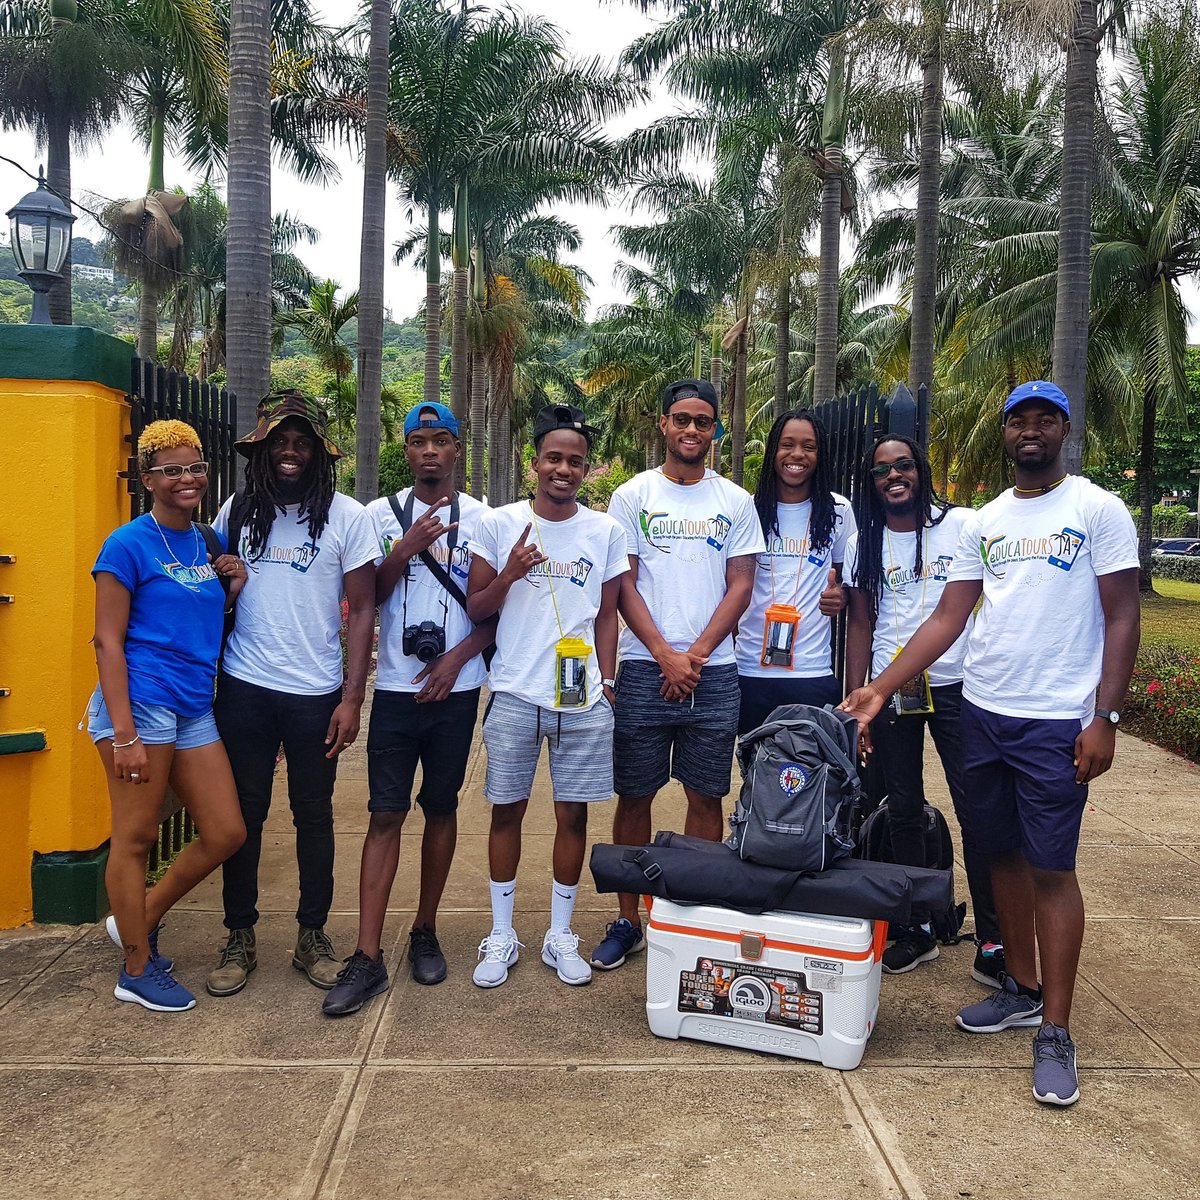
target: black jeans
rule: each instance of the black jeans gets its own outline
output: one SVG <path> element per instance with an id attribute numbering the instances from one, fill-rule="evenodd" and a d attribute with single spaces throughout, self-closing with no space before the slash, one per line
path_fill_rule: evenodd
<path id="1" fill-rule="evenodd" d="M 214 714 L 234 775 L 247 834 L 243 846 L 223 864 L 223 900 L 226 929 L 251 929 L 257 922 L 258 877 L 263 825 L 269 810 L 277 755 L 282 742 L 287 762 L 289 799 L 295 828 L 300 900 L 296 916 L 299 925 L 315 928 L 325 925 L 333 897 L 334 838 L 332 800 L 338 760 L 325 758 L 328 724 L 341 698 L 341 690 L 319 696 L 302 696 L 266 689 L 220 673 Z"/>
<path id="2" fill-rule="evenodd" d="M 913 866 L 932 865 L 925 863 L 923 758 L 925 726 L 929 728 L 944 771 L 956 814 L 961 812 L 964 797 L 961 759 L 960 718 L 963 686 L 959 683 L 931 688 L 934 712 L 927 715 L 897 715 L 888 705 L 873 722 L 871 732 L 888 797 L 889 825 L 894 857 L 898 863 Z M 980 941 L 1001 942 L 992 891 L 990 856 L 963 831 L 963 863 L 970 891 L 977 936 Z"/>

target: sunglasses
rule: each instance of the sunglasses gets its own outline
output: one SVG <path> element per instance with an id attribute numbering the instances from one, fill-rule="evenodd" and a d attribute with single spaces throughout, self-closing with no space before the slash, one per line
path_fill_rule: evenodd
<path id="1" fill-rule="evenodd" d="M 668 415 L 675 429 L 683 430 L 693 424 L 699 432 L 707 432 L 714 428 L 716 421 L 714 416 L 672 412 Z"/>
<path id="2" fill-rule="evenodd" d="M 870 475 L 876 479 L 882 480 L 888 476 L 893 470 L 903 473 L 916 470 L 917 464 L 913 458 L 901 458 L 890 463 L 873 465 L 869 470 Z"/>
<path id="3" fill-rule="evenodd" d="M 202 461 L 186 465 L 171 464 L 146 468 L 146 473 L 159 472 L 167 479 L 173 480 L 181 478 L 185 472 L 194 477 L 205 477 L 208 473 L 210 465 L 206 462 Z"/>

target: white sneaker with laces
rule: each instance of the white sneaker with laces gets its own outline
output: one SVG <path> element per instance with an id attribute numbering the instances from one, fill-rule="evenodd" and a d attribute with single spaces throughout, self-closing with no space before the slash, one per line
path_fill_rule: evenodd
<path id="1" fill-rule="evenodd" d="M 481 958 L 473 973 L 473 982 L 478 986 L 485 988 L 498 987 L 506 981 L 509 968 L 517 962 L 519 955 L 519 949 L 523 946 L 512 931 L 497 934 L 494 930 L 480 943 L 479 954 Z"/>
<path id="2" fill-rule="evenodd" d="M 573 986 L 585 985 L 591 982 L 592 976 L 591 966 L 578 954 L 579 937 L 569 930 L 558 932 L 551 930 L 546 933 L 542 951 L 542 960 L 548 966 L 556 970 L 558 977 L 563 983 Z"/>

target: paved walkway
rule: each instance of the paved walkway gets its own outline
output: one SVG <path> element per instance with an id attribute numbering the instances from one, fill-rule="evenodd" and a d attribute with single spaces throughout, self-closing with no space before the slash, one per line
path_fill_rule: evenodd
<path id="1" fill-rule="evenodd" d="M 984 993 L 969 980 L 972 947 L 944 948 L 938 962 L 884 982 L 878 1025 L 860 1069 L 845 1075 L 811 1064 L 708 1045 L 657 1040 L 645 1026 L 643 959 L 580 990 L 562 987 L 537 955 L 547 921 L 551 819 L 545 786 L 535 794 L 519 885 L 517 926 L 530 947 L 504 987 L 485 993 L 469 982 L 477 943 L 489 926 L 481 750 L 468 776 L 460 845 L 440 924 L 452 974 L 439 988 L 420 988 L 403 975 L 362 1014 L 332 1022 L 318 1012 L 322 995 L 290 966 L 296 884 L 291 832 L 281 789 L 264 844 L 258 970 L 242 995 L 216 1001 L 201 986 L 222 938 L 218 883 L 206 882 L 173 914 L 164 942 L 201 1002 L 190 1014 L 164 1017 L 112 1000 L 116 960 L 101 928 L 42 927 L 0 936 L 0 1194 L 6 1197 L 238 1198 L 244 1200 L 479 1197 L 483 1200 L 668 1200 L 723 1196 L 907 1198 L 1134 1195 L 1146 1200 L 1200 1195 L 1200 834 L 1194 766 L 1121 735 L 1116 770 L 1094 787 L 1080 858 L 1090 917 L 1075 1013 L 1084 1098 L 1070 1111 L 1044 1110 L 1031 1100 L 1029 1031 L 974 1037 L 952 1026 L 956 1007 Z M 358 858 L 366 823 L 365 761 L 358 747 L 343 764 L 337 797 L 338 877 L 331 931 L 340 953 L 353 949 Z M 388 962 L 400 959 L 415 900 L 414 853 L 406 844 L 387 929 Z M 601 933 L 612 906 L 592 893 L 585 871 L 576 927 L 588 945 Z M 672 791 L 655 814 L 659 827 L 680 827 L 682 796 Z M 609 812 L 599 811 L 592 832 L 605 837 Z M 944 802 L 939 777 L 931 771 L 931 799 Z"/>

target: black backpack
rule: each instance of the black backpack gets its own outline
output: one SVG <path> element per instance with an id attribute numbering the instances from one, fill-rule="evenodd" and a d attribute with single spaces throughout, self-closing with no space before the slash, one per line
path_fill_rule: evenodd
<path id="1" fill-rule="evenodd" d="M 736 757 L 744 780 L 730 824 L 731 832 L 726 844 L 746 861 L 793 871 L 821 871 L 851 852 L 850 822 L 861 801 L 861 786 L 853 757 L 858 736 L 855 718 L 832 709 L 797 704 L 779 706 L 770 713 L 765 723 L 740 738 Z"/>
<path id="2" fill-rule="evenodd" d="M 870 861 L 894 863 L 890 831 L 890 818 L 886 796 L 862 821 L 855 840 L 854 857 Z M 924 836 L 926 866 L 952 872 L 954 860 L 951 836 L 944 816 L 936 807 L 926 802 L 924 806 Z M 961 932 L 966 913 L 966 903 L 955 903 L 952 890 L 950 906 L 929 916 L 934 933 L 944 945 L 957 944 L 964 936 Z"/>

